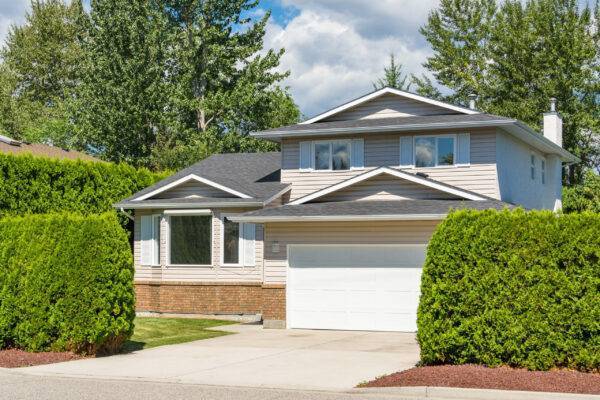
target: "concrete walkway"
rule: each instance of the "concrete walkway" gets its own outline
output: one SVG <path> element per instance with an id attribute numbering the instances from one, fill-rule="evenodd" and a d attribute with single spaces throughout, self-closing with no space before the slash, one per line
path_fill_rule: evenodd
<path id="1" fill-rule="evenodd" d="M 304 330 L 264 330 L 258 325 L 235 325 L 221 328 L 238 334 L 176 345 L 164 346 L 123 355 L 74 361 L 19 369 L 21 373 L 51 376 L 139 380 L 225 386 L 312 390 L 349 390 L 360 382 L 370 380 L 378 376 L 413 367 L 419 358 L 419 350 L 414 334 L 400 333 Z"/>

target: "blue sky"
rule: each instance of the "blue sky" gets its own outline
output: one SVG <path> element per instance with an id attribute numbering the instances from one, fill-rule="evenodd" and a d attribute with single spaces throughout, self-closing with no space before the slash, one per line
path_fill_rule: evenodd
<path id="1" fill-rule="evenodd" d="M 392 52 L 403 65 L 407 73 L 420 74 L 424 72 L 422 64 L 432 52 L 417 30 L 425 23 L 429 11 L 438 5 L 438 0 L 261 0 L 257 14 L 269 9 L 273 12 L 268 25 L 265 42 L 267 48 L 285 48 L 286 52 L 282 58 L 281 69 L 292 71 L 285 83 L 289 88 L 301 110 L 307 117 L 372 90 L 372 81 L 379 77 Z M 0 0 L 0 44 L 12 23 L 22 23 L 30 0 Z M 581 4 L 593 4 L 594 0 L 579 0 Z"/>

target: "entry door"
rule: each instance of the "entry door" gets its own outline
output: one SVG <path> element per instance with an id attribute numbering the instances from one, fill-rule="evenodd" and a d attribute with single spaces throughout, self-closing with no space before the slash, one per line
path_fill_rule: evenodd
<path id="1" fill-rule="evenodd" d="M 291 328 L 390 331 L 400 331 L 411 332 L 416 331 L 416 315 L 420 291 L 420 279 L 426 251 L 426 244 L 420 245 L 290 245 L 287 290 L 287 326 Z"/>

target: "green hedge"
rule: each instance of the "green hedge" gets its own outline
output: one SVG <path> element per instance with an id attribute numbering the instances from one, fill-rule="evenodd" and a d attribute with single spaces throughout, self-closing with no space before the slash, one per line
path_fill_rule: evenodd
<path id="1" fill-rule="evenodd" d="M 133 333 L 134 305 L 133 270 L 132 259 L 126 232 L 121 227 L 114 213 L 85 216 L 63 213 L 58 214 L 33 215 L 22 217 L 8 217 L 0 219 L 0 348 L 15 347 L 31 351 L 52 350 L 69 350 L 91 354 L 115 351 Z"/>
<path id="2" fill-rule="evenodd" d="M 116 164 L 100 162 L 61 160 L 25 155 L 14 155 L 0 154 L 0 216 L 45 213 L 68 211 L 89 214 L 100 213 L 111 210 L 113 204 L 154 183 L 158 180 L 164 178 L 167 174 L 156 174 L 144 169 L 137 169 L 125 164 Z"/>
<path id="3" fill-rule="evenodd" d="M 550 212 L 500 211 L 459 211 L 452 213 L 437 229 L 430 242 L 422 279 L 422 293 L 418 313 L 418 340 L 421 347 L 421 363 L 426 364 L 456 364 L 473 363 L 495 366 L 503 364 L 537 370 L 547 370 L 554 367 L 564 367 L 587 371 L 600 369 L 600 215 L 592 213 L 557 215 Z"/>

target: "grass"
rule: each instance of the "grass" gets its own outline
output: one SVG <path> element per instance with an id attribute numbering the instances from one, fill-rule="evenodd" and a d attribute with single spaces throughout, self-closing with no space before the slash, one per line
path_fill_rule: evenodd
<path id="1" fill-rule="evenodd" d="M 123 351 L 127 352 L 166 345 L 182 343 L 198 340 L 212 338 L 230 334 L 229 332 L 217 330 L 206 330 L 209 328 L 234 324 L 235 322 L 217 320 L 182 318 L 166 318 L 144 317 L 136 317 L 134 333 L 130 339 L 123 346 Z"/>

